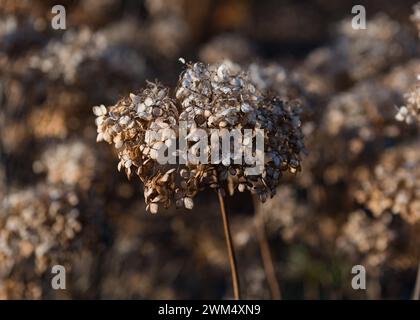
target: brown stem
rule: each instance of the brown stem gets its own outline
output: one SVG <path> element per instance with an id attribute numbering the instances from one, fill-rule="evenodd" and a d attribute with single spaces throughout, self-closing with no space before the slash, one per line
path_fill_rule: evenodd
<path id="1" fill-rule="evenodd" d="M 281 292 L 276 274 L 270 249 L 265 229 L 265 225 L 263 216 L 261 211 L 261 207 L 256 202 L 255 215 L 255 223 L 256 231 L 262 259 L 263 265 L 267 279 L 271 294 L 273 300 L 281 300 Z"/>
<path id="2" fill-rule="evenodd" d="M 417 274 L 415 286 L 412 299 L 415 300 L 420 300 L 420 262 L 417 270 Z"/>
<path id="3" fill-rule="evenodd" d="M 217 192 L 223 223 L 226 243 L 231 273 L 234 297 L 235 301 L 240 299 L 240 291 L 238 274 L 237 270 L 237 266 L 235 258 L 233 243 L 230 230 L 228 218 L 225 207 L 223 195 L 221 190 L 219 189 Z"/>

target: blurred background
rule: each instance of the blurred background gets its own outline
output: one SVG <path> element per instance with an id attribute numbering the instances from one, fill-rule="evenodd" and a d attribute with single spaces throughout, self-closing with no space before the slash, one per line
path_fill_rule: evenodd
<path id="1" fill-rule="evenodd" d="M 247 68 L 256 86 L 283 97 L 300 99 L 304 105 L 302 124 L 308 153 L 303 159 L 302 171 L 295 176 L 286 176 L 275 197 L 261 206 L 255 206 L 249 193 L 238 193 L 227 199 L 238 263 L 243 298 L 272 299 L 255 229 L 256 216 L 261 218 L 283 299 L 410 299 L 413 293 L 420 256 L 420 144 L 417 124 L 398 121 L 394 117 L 416 83 L 419 69 L 417 20 L 413 10 L 414 1 L 352 1 L 314 0 L 310 1 L 202 0 L 144 0 L 24 1 L 0 0 L 0 299 L 219 299 L 232 297 L 226 250 L 216 195 L 211 191 L 200 193 L 192 211 L 170 209 L 153 215 L 145 211 L 142 186 L 138 179 L 129 180 L 116 169 L 118 161 L 113 146 L 96 143 L 96 127 L 92 107 L 100 104 L 111 105 L 155 79 L 174 89 L 183 66 L 177 59 L 215 63 L 228 59 Z M 65 265 L 67 272 L 67 290 L 52 290 L 50 268 L 55 264 Z M 364 4 L 367 15 L 367 30 L 351 29 L 351 10 L 354 4 Z M 51 29 L 51 7 L 61 3 L 66 9 L 66 30 Z M 365 266 L 367 274 L 367 290 L 353 290 L 351 268 L 359 264 Z"/>

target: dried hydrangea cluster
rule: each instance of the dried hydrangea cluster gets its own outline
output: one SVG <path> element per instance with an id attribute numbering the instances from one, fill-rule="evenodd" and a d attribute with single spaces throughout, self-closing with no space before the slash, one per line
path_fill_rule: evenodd
<path id="1" fill-rule="evenodd" d="M 106 40 L 103 36 L 92 33 L 88 28 L 79 31 L 71 30 L 63 35 L 63 41 L 50 41 L 39 56 L 33 56 L 30 62 L 31 67 L 41 70 L 53 79 L 63 77 L 67 83 L 74 83 L 79 75 L 83 67 L 83 63 L 89 59 L 93 59 L 98 56 L 107 46 Z"/>
<path id="2" fill-rule="evenodd" d="M 368 28 L 357 30 L 352 28 L 351 20 L 347 19 L 341 21 L 337 26 L 337 31 L 333 42 L 328 46 L 319 48 L 311 52 L 299 69 L 307 80 L 307 84 L 310 90 L 323 94 L 333 94 L 349 87 L 359 81 L 377 76 L 398 64 L 416 56 L 417 48 L 415 36 L 404 26 L 383 14 L 378 14 L 367 21 Z"/>
<path id="3" fill-rule="evenodd" d="M 31 68 L 42 71 L 52 80 L 62 79 L 66 85 L 77 85 L 88 86 L 91 81 L 91 75 L 100 71 L 104 73 L 115 74 L 114 80 L 123 79 L 125 78 L 130 80 L 143 77 L 145 70 L 145 63 L 143 57 L 133 48 L 126 45 L 127 42 L 133 41 L 129 35 L 136 33 L 138 29 L 135 26 L 128 29 L 127 25 L 122 22 L 110 26 L 99 31 L 95 32 L 88 28 L 72 29 L 65 33 L 61 39 L 52 39 L 48 43 L 39 53 L 35 54 L 29 59 L 28 63 Z M 123 38 L 114 36 L 123 33 L 129 34 Z M 100 81 L 99 84 L 104 85 Z"/>
<path id="4" fill-rule="evenodd" d="M 303 113 L 307 112 L 308 102 L 308 91 L 304 87 L 299 74 L 287 70 L 281 65 L 274 63 L 266 64 L 252 63 L 248 66 L 247 70 L 251 82 L 255 84 L 256 88 L 260 91 L 265 92 L 270 92 L 270 93 L 283 98 L 294 99 L 299 99 L 302 105 L 302 111 Z"/>
<path id="5" fill-rule="evenodd" d="M 337 246 L 351 256 L 360 256 L 364 259 L 361 264 L 371 268 L 375 268 L 384 263 L 389 253 L 388 249 L 390 244 L 396 235 L 389 229 L 392 218 L 392 216 L 388 214 L 384 215 L 377 219 L 372 219 L 361 209 L 350 214 L 346 223 L 344 224 L 342 233 L 337 240 Z"/>
<path id="6" fill-rule="evenodd" d="M 132 94 L 127 98 L 108 108 L 104 106 L 94 107 L 99 141 L 103 140 L 115 144 L 120 161 L 118 168 L 125 168 L 127 175 L 131 175 L 133 166 L 145 186 L 145 199 L 150 211 L 157 212 L 159 203 L 168 208 L 172 201 L 191 209 L 193 205 L 193 198 L 198 191 L 206 187 L 223 187 L 228 179 L 233 179 L 234 188 L 243 191 L 247 189 L 259 195 L 262 200 L 274 194 L 282 172 L 287 171 L 294 173 L 300 169 L 300 154 L 304 149 L 299 117 L 300 108 L 298 101 L 289 101 L 267 96 L 258 90 L 239 66 L 226 62 L 221 64 L 207 65 L 201 63 L 187 64 L 186 70 L 181 74 L 175 98 L 168 97 L 168 90 L 157 84 L 149 83 L 148 87 L 136 95 Z M 189 130 L 204 129 L 210 137 L 212 129 L 264 129 L 265 168 L 260 176 L 246 174 L 247 165 L 227 164 L 197 164 L 189 159 L 185 165 L 163 166 L 156 161 L 158 148 L 179 133 L 179 123 L 185 121 Z M 147 129 L 162 132 L 160 141 L 152 140 L 146 133 Z M 209 150 L 208 155 L 209 161 L 211 155 Z"/>
<path id="7" fill-rule="evenodd" d="M 410 16 L 411 20 L 415 25 L 419 33 L 419 38 L 420 36 L 420 2 L 413 6 L 413 9 L 414 13 Z"/>
<path id="8" fill-rule="evenodd" d="M 409 92 L 405 94 L 405 100 L 406 104 L 400 107 L 396 116 L 397 121 L 404 121 L 408 124 L 415 123 L 420 123 L 420 88 L 418 82 L 420 80 L 420 76 L 418 74 L 417 78 L 417 82 L 414 88 L 412 88 Z M 414 12 L 410 19 L 415 23 L 420 37 L 420 3 L 417 3 L 413 8 Z"/>
<path id="9" fill-rule="evenodd" d="M 78 188 L 81 190 L 87 190 L 90 188 L 96 165 L 96 159 L 90 147 L 83 142 L 78 140 L 72 142 L 60 144 L 56 146 L 52 146 L 43 152 L 40 159 L 34 163 L 33 168 L 36 173 L 46 172 L 47 176 L 47 181 L 52 184 L 63 184 L 73 188 Z"/>
<path id="10" fill-rule="evenodd" d="M 33 188 L 9 193 L 0 204 L 1 213 L 0 218 L 0 278 L 13 272 L 14 268 L 20 264 L 26 262 L 34 261 L 34 270 L 41 275 L 53 260 L 60 257 L 64 250 L 70 245 L 71 241 L 81 229 L 81 225 L 78 219 L 79 212 L 77 207 L 79 200 L 78 196 L 73 192 L 62 188 L 39 184 Z"/>
<path id="11" fill-rule="evenodd" d="M 395 108 L 399 95 L 386 88 L 378 80 L 365 80 L 354 86 L 349 90 L 338 93 L 330 99 L 321 116 L 316 115 L 320 120 L 311 118 L 304 128 L 313 133 L 309 135 L 309 142 L 312 147 L 306 162 L 308 169 L 306 176 L 299 179 L 311 190 L 316 190 L 316 187 L 308 181 L 318 179 L 322 184 L 321 188 L 343 181 L 351 179 L 353 167 L 359 164 L 365 164 L 374 159 L 374 155 L 379 154 L 387 143 L 412 134 L 407 130 L 402 130 L 394 118 Z M 322 142 L 328 140 L 328 145 Z"/>
<path id="12" fill-rule="evenodd" d="M 338 29 L 340 35 L 336 44 L 335 53 L 340 63 L 344 63 L 343 67 L 348 73 L 351 78 L 357 80 L 365 78 L 385 69 L 391 65 L 399 62 L 411 55 L 415 52 L 415 42 L 408 31 L 403 28 L 399 23 L 394 21 L 384 14 L 378 14 L 368 21 L 368 28 L 359 30 L 352 27 L 351 21 L 345 20 L 339 24 Z"/>
<path id="13" fill-rule="evenodd" d="M 399 215 L 411 225 L 420 221 L 420 155 L 418 151 L 420 147 L 420 143 L 416 142 L 386 151 L 382 156 L 372 172 L 367 168 L 360 168 L 356 174 L 357 183 L 353 193 L 357 201 L 362 204 L 376 216 L 380 216 L 388 212 Z"/>
<path id="14" fill-rule="evenodd" d="M 16 32 L 18 26 L 18 22 L 16 18 L 12 15 L 5 15 L 1 18 L 3 18 L 0 23 L 0 37 L 3 41 L 4 40 L 8 37 L 6 36 L 9 35 L 14 32 Z"/>
<path id="15" fill-rule="evenodd" d="M 65 112 L 61 109 L 50 108 L 46 107 L 47 108 L 38 108 L 33 111 L 28 118 L 28 124 L 31 129 L 33 134 L 36 139 L 40 139 L 57 138 L 62 139 L 66 137 L 68 133 L 68 129 L 66 125 L 66 121 L 68 118 Z"/>
<path id="16" fill-rule="evenodd" d="M 364 141 L 372 140 L 382 132 L 375 132 L 381 123 L 384 126 L 395 126 L 393 121 L 394 111 L 394 106 L 389 106 L 389 101 L 395 100 L 393 92 L 385 88 L 377 81 L 365 81 L 358 84 L 348 91 L 339 94 L 332 98 L 325 111 L 324 119 L 322 119 L 322 128 L 329 134 L 333 136 L 343 132 L 353 133 L 354 137 Z M 386 132 L 381 134 L 386 135 Z"/>
<path id="17" fill-rule="evenodd" d="M 399 121 L 404 121 L 408 124 L 415 123 L 420 123 L 420 87 L 416 86 L 416 87 L 406 94 L 405 95 L 406 101 L 406 105 L 400 107 L 398 112 L 396 115 L 396 119 Z"/>

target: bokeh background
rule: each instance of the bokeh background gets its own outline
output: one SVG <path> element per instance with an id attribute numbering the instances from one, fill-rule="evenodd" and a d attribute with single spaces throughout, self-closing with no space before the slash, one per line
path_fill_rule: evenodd
<path id="1" fill-rule="evenodd" d="M 366 7 L 367 30 L 352 30 L 351 23 L 353 1 L 314 0 L 310 1 L 204 0 L 145 0 L 23 1 L 0 0 L 0 299 L 175 299 L 232 298 L 232 292 L 223 232 L 216 195 L 211 191 L 200 193 L 192 211 L 170 209 L 154 215 L 146 213 L 141 182 L 137 179 L 129 180 L 115 169 L 118 161 L 112 146 L 96 143 L 96 129 L 92 107 L 101 104 L 110 105 L 145 85 L 146 80 L 158 80 L 173 89 L 184 66 L 177 59 L 215 63 L 228 59 L 247 68 L 258 87 L 283 97 L 300 99 L 304 105 L 302 124 L 308 153 L 303 159 L 302 171 L 295 176 L 286 176 L 275 197 L 258 207 L 249 193 L 237 193 L 227 199 L 244 298 L 271 299 L 271 295 L 255 229 L 256 216 L 262 219 L 283 299 L 409 299 L 413 293 L 420 256 L 420 151 L 418 124 L 395 120 L 399 106 L 406 105 L 405 94 L 415 87 L 419 70 L 418 31 L 412 17 L 414 1 L 357 1 Z M 67 290 L 52 290 L 50 268 L 55 264 L 65 265 L 67 272 Z M 367 290 L 353 290 L 351 286 L 351 267 L 357 264 L 365 266 L 367 273 Z M 51 7 L 56 4 L 64 4 L 67 14 L 67 30 L 53 30 Z"/>

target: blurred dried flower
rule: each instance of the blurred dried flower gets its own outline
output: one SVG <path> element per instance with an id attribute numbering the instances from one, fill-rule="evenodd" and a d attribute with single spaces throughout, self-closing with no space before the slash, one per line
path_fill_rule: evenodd
<path id="1" fill-rule="evenodd" d="M 64 34 L 61 41 L 55 39 L 51 40 L 43 50 L 40 55 L 36 55 L 31 58 L 30 65 L 34 68 L 40 69 L 47 74 L 53 79 L 63 78 L 66 83 L 74 83 L 81 77 L 81 73 L 85 62 L 99 57 L 100 53 L 107 47 L 106 39 L 98 33 L 94 33 L 87 28 L 79 30 L 70 30 Z"/>
<path id="2" fill-rule="evenodd" d="M 404 145 L 385 151 L 372 171 L 367 168 L 360 168 L 356 173 L 357 184 L 354 187 L 354 195 L 357 201 L 362 204 L 376 216 L 380 216 L 388 212 L 401 215 L 401 217 L 409 223 L 413 224 L 420 221 L 420 155 L 418 151 L 420 147 L 418 142 Z"/>
<path id="3" fill-rule="evenodd" d="M 49 147 L 46 151 L 44 151 L 39 161 L 34 162 L 34 168 L 36 172 L 47 171 L 47 181 L 52 184 L 63 184 L 72 187 L 78 187 L 82 190 L 88 190 L 92 181 L 95 168 L 97 166 L 95 156 L 92 152 L 91 148 L 81 141 L 75 141 L 73 142 L 63 143 L 56 146 Z"/>
<path id="4" fill-rule="evenodd" d="M 389 228 L 392 219 L 391 215 L 387 214 L 377 218 L 369 218 L 365 212 L 361 210 L 351 213 L 343 227 L 343 232 L 337 240 L 337 247 L 353 257 L 353 261 L 357 261 L 368 268 L 375 268 L 384 263 L 389 253 L 389 246 L 395 235 Z"/>
<path id="5" fill-rule="evenodd" d="M 420 38 L 420 3 L 418 3 L 414 5 L 413 8 L 414 13 L 410 17 L 413 23 L 415 24 Z"/>
<path id="6" fill-rule="evenodd" d="M 58 138 L 62 139 L 66 137 L 68 133 L 68 129 L 66 125 L 66 113 L 62 109 L 50 108 L 38 108 L 33 111 L 29 117 L 28 122 L 29 125 L 32 130 L 34 136 L 38 139 L 54 138 Z M 48 109 L 48 111 L 45 110 Z"/>
<path id="7" fill-rule="evenodd" d="M 415 123 L 420 123 L 420 87 L 417 86 L 405 95 L 406 101 L 406 105 L 399 108 L 399 110 L 395 117 L 399 121 L 404 121 L 408 124 Z"/>
<path id="8" fill-rule="evenodd" d="M 335 47 L 338 63 L 344 63 L 343 68 L 349 73 L 350 77 L 356 80 L 362 79 L 375 74 L 384 70 L 394 63 L 400 62 L 405 58 L 410 57 L 415 52 L 416 46 L 410 34 L 397 22 L 391 20 L 386 14 L 378 14 L 366 23 L 370 26 L 365 30 L 357 30 L 352 28 L 351 20 L 347 19 L 338 24 L 339 36 Z"/>
<path id="9" fill-rule="evenodd" d="M 153 16 L 166 15 L 174 14 L 181 15 L 183 12 L 185 1 L 183 0 L 171 0 L 167 1 L 161 0 L 146 0 L 145 3 L 146 9 L 148 10 L 149 14 Z"/>
<path id="10" fill-rule="evenodd" d="M 393 120 L 394 116 L 394 106 L 388 102 L 395 100 L 393 93 L 388 90 L 376 81 L 365 81 L 358 84 L 347 92 L 339 94 L 332 98 L 326 109 L 322 125 L 329 134 L 333 135 L 337 135 L 342 132 L 354 132 L 355 136 L 364 141 L 368 141 L 375 138 L 375 132 L 378 128 L 378 125 L 392 127 L 394 124 Z M 384 130 L 384 134 L 393 130 Z"/>
<path id="11" fill-rule="evenodd" d="M 72 240 L 81 229 L 78 219 L 79 212 L 77 208 L 78 202 L 78 196 L 73 192 L 65 189 L 39 184 L 33 188 L 9 193 L 0 204 L 1 211 L 0 220 L 0 278 L 7 278 L 20 263 L 34 259 L 34 270 L 41 275 L 51 262 L 59 258 L 69 246 Z"/>
<path id="12" fill-rule="evenodd" d="M 328 93 L 332 93 L 337 89 L 341 90 L 358 81 L 378 75 L 394 65 L 414 56 L 417 51 L 417 47 L 416 40 L 406 28 L 384 14 L 377 14 L 367 22 L 368 28 L 359 30 L 353 29 L 351 19 L 343 19 L 337 26 L 337 31 L 335 39 L 330 46 L 320 48 L 313 51 L 307 58 L 304 64 L 303 69 L 305 76 L 310 78 L 312 82 L 316 81 L 317 91 Z M 326 83 L 317 83 L 321 81 Z M 322 72 L 322 76 L 318 75 Z"/>
<path id="13" fill-rule="evenodd" d="M 10 121 L 3 126 L 0 138 L 2 144 L 3 152 L 10 153 L 14 153 L 19 151 L 26 140 L 29 134 L 24 122 L 23 124 L 21 121 Z"/>

